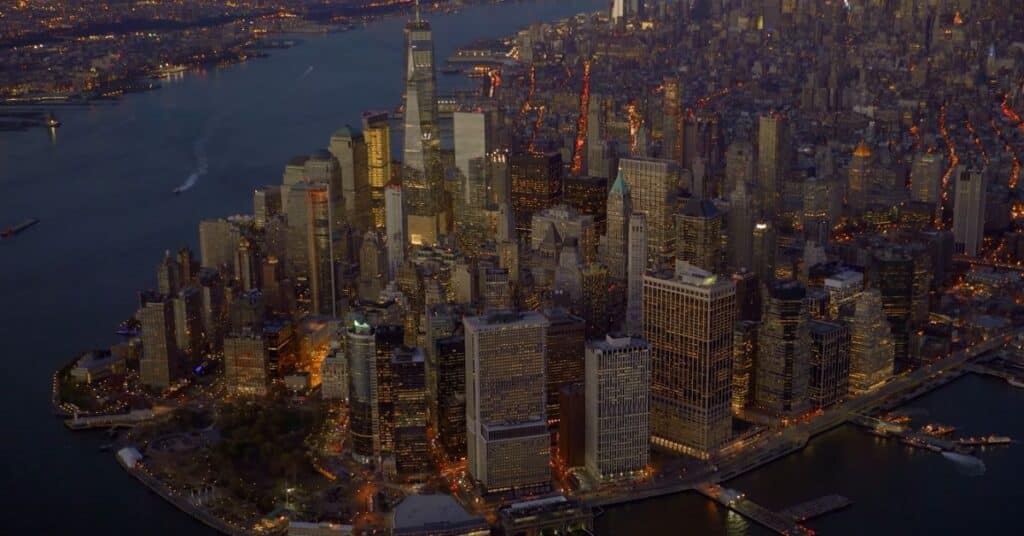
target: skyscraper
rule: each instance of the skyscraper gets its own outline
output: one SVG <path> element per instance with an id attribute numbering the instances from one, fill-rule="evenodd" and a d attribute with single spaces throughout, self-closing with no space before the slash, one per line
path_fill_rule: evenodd
<path id="1" fill-rule="evenodd" d="M 758 191 L 761 196 L 759 207 L 763 218 L 775 218 L 781 205 L 781 196 L 785 180 L 789 171 L 791 147 L 789 137 L 788 119 L 778 114 L 760 116 L 758 124 L 758 140 L 757 179 Z"/>
<path id="2" fill-rule="evenodd" d="M 385 224 L 385 186 L 389 184 L 392 178 L 391 159 L 391 136 L 387 112 L 365 112 L 362 117 L 363 125 L 363 134 L 366 146 L 367 160 L 367 178 L 369 190 L 371 221 L 373 228 L 382 228 Z"/>
<path id="3" fill-rule="evenodd" d="M 446 457 L 450 460 L 457 460 L 466 457 L 466 362 L 465 339 L 460 335 L 438 339 L 435 344 L 435 351 L 437 355 L 437 431 L 438 441 Z"/>
<path id="4" fill-rule="evenodd" d="M 904 370 L 912 365 L 911 352 L 911 333 L 915 330 L 911 321 L 914 293 L 914 259 L 902 248 L 895 245 L 875 251 L 869 273 L 869 279 L 871 286 L 878 289 L 881 294 L 883 312 L 888 323 L 893 344 L 896 370 Z"/>
<path id="5" fill-rule="evenodd" d="M 510 159 L 511 197 L 515 227 L 521 236 L 529 236 L 532 230 L 532 216 L 536 213 L 556 205 L 562 197 L 562 162 L 560 154 L 552 152 L 547 154 L 513 154 Z"/>
<path id="6" fill-rule="evenodd" d="M 625 326 L 626 334 L 633 336 L 642 336 L 644 328 L 644 276 L 648 262 L 648 237 L 647 219 L 645 213 L 635 213 L 630 216 L 629 223 L 627 285 L 627 296 Z"/>
<path id="7" fill-rule="evenodd" d="M 960 172 L 955 183 L 955 194 L 953 226 L 955 252 L 973 257 L 978 256 L 982 243 L 986 213 L 986 192 L 987 182 L 982 170 L 971 168 Z"/>
<path id="8" fill-rule="evenodd" d="M 547 394 L 547 417 L 550 423 L 560 420 L 559 391 L 563 386 L 581 381 L 583 377 L 583 359 L 585 344 L 585 323 L 583 319 L 573 315 L 561 308 L 550 308 L 543 312 L 549 324 L 546 332 L 545 355 Z"/>
<path id="9" fill-rule="evenodd" d="M 911 172 L 911 178 L 912 200 L 926 202 L 938 205 L 940 201 L 942 176 L 944 171 L 944 159 L 940 153 L 920 153 L 914 157 Z"/>
<path id="10" fill-rule="evenodd" d="M 777 281 L 768 287 L 761 326 L 758 335 L 758 354 L 756 362 L 756 402 L 759 407 L 771 414 L 782 417 L 793 417 L 801 414 L 810 408 L 808 396 L 811 351 L 808 327 L 808 313 L 805 305 L 806 289 L 797 281 Z"/>
<path id="11" fill-rule="evenodd" d="M 247 328 L 226 336 L 224 342 L 224 374 L 227 390 L 234 395 L 251 396 L 266 396 L 270 380 L 269 361 L 265 342 L 261 332 L 257 332 Z"/>
<path id="12" fill-rule="evenodd" d="M 598 481 L 636 476 L 649 462 L 651 361 L 649 344 L 642 338 L 617 337 L 608 336 L 603 340 L 590 341 L 586 347 L 585 370 L 586 445 L 585 450 L 586 469 Z"/>
<path id="13" fill-rule="evenodd" d="M 291 272 L 306 289 L 303 293 L 309 312 L 313 314 L 336 314 L 334 276 L 334 246 L 329 189 L 327 184 L 301 182 L 292 186 L 289 192 L 287 256 Z"/>
<path id="14" fill-rule="evenodd" d="M 858 395 L 869 391 L 893 375 L 895 354 L 888 323 L 885 319 L 882 303 L 882 295 L 876 288 L 862 291 L 855 299 L 855 306 L 853 317 L 850 321 L 851 337 L 849 391 L 851 395 Z"/>
<path id="15" fill-rule="evenodd" d="M 425 372 L 425 357 L 421 348 L 398 347 L 394 350 L 390 364 L 392 383 L 395 459 L 397 471 L 403 477 L 424 476 L 429 467 L 429 458 L 426 415 L 427 410 Z"/>
<path id="16" fill-rule="evenodd" d="M 754 204 L 747 183 L 740 180 L 729 195 L 728 230 L 727 252 L 729 266 L 735 269 L 745 268 L 749 270 L 754 270 L 752 234 L 756 219 L 754 215 Z"/>
<path id="17" fill-rule="evenodd" d="M 852 214 L 856 218 L 860 218 L 867 207 L 872 194 L 875 181 L 875 172 L 872 153 L 869 147 L 862 140 L 854 150 L 848 169 L 847 202 Z"/>
<path id="18" fill-rule="evenodd" d="M 720 273 L 722 261 L 721 246 L 722 216 L 712 202 L 691 198 L 675 216 L 676 248 L 676 258 L 713 273 Z"/>
<path id="19" fill-rule="evenodd" d="M 755 378 L 757 353 L 758 349 L 757 338 L 759 327 L 759 322 L 750 320 L 741 320 L 735 324 L 733 339 L 733 366 L 732 377 L 733 381 L 732 398 L 732 407 L 734 412 L 739 412 L 753 404 L 755 397 Z"/>
<path id="20" fill-rule="evenodd" d="M 675 272 L 664 271 L 644 276 L 644 334 L 651 346 L 652 372 L 651 405 L 651 434 L 655 444 L 702 458 L 711 457 L 731 436 L 732 425 L 731 414 L 732 390 L 733 328 L 736 318 L 735 288 L 731 281 L 682 262 L 677 262 Z"/>
<path id="21" fill-rule="evenodd" d="M 466 345 L 466 411 L 468 458 L 468 473 L 489 492 L 548 488 L 550 481 L 550 438 L 547 428 L 545 405 L 545 336 L 547 321 L 541 314 L 532 312 L 517 313 L 499 312 L 480 317 L 464 318 Z"/>
<path id="22" fill-rule="evenodd" d="M 388 272 L 389 279 L 393 279 L 397 273 L 398 269 L 404 262 L 408 239 L 406 212 L 406 206 L 403 199 L 403 188 L 399 185 L 391 185 L 385 188 L 385 211 Z"/>
<path id="23" fill-rule="evenodd" d="M 833 405 L 843 400 L 848 393 L 850 365 L 850 345 L 851 337 L 849 328 L 842 324 L 817 320 L 809 320 L 809 330 L 812 346 L 811 351 L 808 395 L 812 408 L 819 409 Z"/>
<path id="24" fill-rule="evenodd" d="M 167 297 L 158 293 L 145 292 L 141 295 L 142 305 L 138 314 L 141 325 L 141 334 L 143 346 L 143 352 L 139 362 L 141 383 L 145 386 L 156 389 L 166 389 L 180 376 L 180 361 L 175 339 L 173 301 Z"/>
<path id="25" fill-rule="evenodd" d="M 608 308 L 609 276 L 608 269 L 600 263 L 592 263 L 585 266 L 581 271 L 582 300 L 579 306 L 579 313 L 585 321 L 587 338 L 590 339 L 603 337 L 609 330 Z"/>
<path id="26" fill-rule="evenodd" d="M 662 262 L 666 262 L 674 256 L 675 236 L 672 216 L 677 184 L 680 172 L 679 165 L 675 162 L 666 160 L 629 158 L 620 161 L 620 170 L 630 189 L 632 212 L 644 212 L 647 216 L 648 232 L 648 265 L 654 269 Z"/>
<path id="27" fill-rule="evenodd" d="M 352 318 L 346 332 L 346 353 L 348 357 L 349 382 L 349 433 L 352 446 L 352 456 L 358 462 L 368 464 L 379 458 L 381 453 L 380 436 L 380 417 L 377 403 L 377 363 L 373 328 L 361 318 Z"/>
<path id="28" fill-rule="evenodd" d="M 627 276 L 627 270 L 629 223 L 632 212 L 631 192 L 621 168 L 607 196 L 607 226 L 605 263 L 608 267 L 610 277 L 616 280 L 625 280 Z"/>
<path id="29" fill-rule="evenodd" d="M 368 147 L 363 134 L 353 127 L 346 125 L 332 134 L 328 149 L 338 163 L 341 175 L 341 193 L 344 200 L 344 212 L 347 222 L 358 232 L 364 232 L 371 227 L 371 198 L 368 171 Z"/>
<path id="30" fill-rule="evenodd" d="M 759 221 L 754 224 L 751 240 L 752 244 L 752 270 L 761 281 L 767 284 L 775 279 L 776 253 L 776 234 L 774 224 L 767 221 Z"/>

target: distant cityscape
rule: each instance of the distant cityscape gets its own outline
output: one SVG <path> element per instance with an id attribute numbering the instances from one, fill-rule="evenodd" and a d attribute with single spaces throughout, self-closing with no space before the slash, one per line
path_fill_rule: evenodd
<path id="1" fill-rule="evenodd" d="M 135 479 L 197 520 L 225 534 L 578 535 L 596 534 L 594 519 L 605 506 L 694 491 L 778 534 L 813 534 L 806 521 L 857 504 L 834 494 L 776 511 L 753 501 L 728 481 L 804 448 L 813 437 L 849 422 L 878 437 L 971 462 L 986 448 L 1017 448 L 1008 436 L 962 436 L 949 423 L 916 423 L 900 406 L 967 374 L 982 374 L 1024 389 L 1024 187 L 1019 183 L 1024 147 L 1024 11 L 1016 0 L 933 0 L 612 0 L 608 8 L 466 44 L 449 58 L 436 58 L 430 15 L 414 2 L 404 28 L 403 64 L 380 68 L 380 76 L 403 77 L 403 98 L 340 124 L 324 145 L 282 163 L 282 174 L 253 192 L 252 212 L 197 221 L 199 252 L 169 244 L 133 314 L 118 326 L 115 344 L 75 356 L 53 375 L 53 408 L 70 430 L 108 430 L 107 449 Z M 76 94 L 207 58 L 241 60 L 266 35 L 363 21 L 326 3 L 185 1 L 114 3 L 100 12 L 88 2 L 22 2 L 4 10 L 0 83 L 7 101 Z M 470 88 L 442 94 L 438 76 L 468 77 Z M 127 24 L 145 28 L 97 37 L 91 29 Z M 343 7 L 368 10 L 409 2 L 349 3 Z M 30 234 L 34 220 L 7 230 L 5 239 Z M 194 195 L 189 181 L 166 195 Z"/>

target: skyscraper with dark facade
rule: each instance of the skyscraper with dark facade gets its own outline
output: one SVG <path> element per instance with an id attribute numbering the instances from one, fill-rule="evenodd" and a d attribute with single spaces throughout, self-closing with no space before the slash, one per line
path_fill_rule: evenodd
<path id="1" fill-rule="evenodd" d="M 722 260 L 721 245 L 722 215 L 710 201 L 691 198 L 686 203 L 681 211 L 675 215 L 675 229 L 676 237 L 675 242 L 676 258 L 713 273 L 717 273 L 721 270 Z"/>
<path id="2" fill-rule="evenodd" d="M 811 351 L 808 397 L 813 408 L 820 409 L 831 406 L 843 400 L 848 392 L 850 365 L 850 329 L 842 324 L 811 319 L 808 324 L 812 346 Z"/>
<path id="3" fill-rule="evenodd" d="M 809 408 L 808 394 L 811 352 L 807 310 L 805 305 L 806 289 L 797 281 L 778 281 L 768 287 L 762 320 L 758 335 L 758 353 L 756 363 L 756 385 L 755 394 L 756 404 L 763 410 L 773 415 L 784 417 L 798 416 Z"/>
<path id="4" fill-rule="evenodd" d="M 435 344 L 437 358 L 437 433 L 440 446 L 449 460 L 457 460 L 466 457 L 466 404 L 465 339 L 460 335 L 439 339 Z"/>
<path id="5" fill-rule="evenodd" d="M 563 195 L 562 172 L 562 161 L 559 153 L 538 154 L 524 153 L 510 156 L 510 167 L 512 206 L 516 229 L 521 237 L 529 237 L 532 231 L 532 218 L 534 214 L 558 204 Z"/>
<path id="6" fill-rule="evenodd" d="M 547 419 L 552 423 L 560 419 L 559 392 L 562 386 L 583 380 L 585 340 L 585 321 L 581 318 L 571 314 L 566 309 L 552 308 L 543 312 L 549 323 L 546 333 L 546 365 Z"/>
<path id="7" fill-rule="evenodd" d="M 427 411 L 425 373 L 425 357 L 421 348 L 398 347 L 394 350 L 391 361 L 391 378 L 392 382 L 395 456 L 396 467 L 399 474 L 404 477 L 423 477 L 429 468 L 429 458 L 426 415 Z"/>

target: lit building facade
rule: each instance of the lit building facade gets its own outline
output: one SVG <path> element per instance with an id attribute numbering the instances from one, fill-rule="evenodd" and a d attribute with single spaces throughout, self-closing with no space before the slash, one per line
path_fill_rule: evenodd
<path id="1" fill-rule="evenodd" d="M 598 481 L 632 477 L 644 470 L 649 461 L 651 360 L 649 344 L 643 338 L 617 337 L 608 336 L 603 340 L 592 341 L 587 344 L 585 369 L 586 445 L 585 451 L 586 469 Z"/>

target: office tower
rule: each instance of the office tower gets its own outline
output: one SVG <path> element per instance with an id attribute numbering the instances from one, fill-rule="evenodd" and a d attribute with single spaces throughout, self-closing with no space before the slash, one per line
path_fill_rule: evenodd
<path id="1" fill-rule="evenodd" d="M 200 287 L 202 306 L 202 325 L 206 340 L 213 350 L 217 350 L 221 348 L 222 339 L 226 322 L 225 291 L 223 279 L 218 271 L 210 268 L 200 269 L 198 276 Z"/>
<path id="2" fill-rule="evenodd" d="M 254 207 L 254 224 L 257 229 L 263 229 L 269 219 L 278 214 L 282 214 L 282 207 L 281 190 L 280 186 L 274 185 L 260 187 L 255 190 L 253 199 Z"/>
<path id="3" fill-rule="evenodd" d="M 493 116 L 490 112 L 478 111 L 465 112 L 457 111 L 452 114 L 453 119 L 455 164 L 456 169 L 465 177 L 470 176 L 470 162 L 475 159 L 485 159 L 494 148 L 491 134 L 494 128 Z"/>
<path id="4" fill-rule="evenodd" d="M 732 274 L 732 279 L 736 288 L 737 304 L 737 318 L 741 321 L 759 321 L 762 313 L 761 296 L 761 284 L 755 273 L 746 270 L 742 270 Z"/>
<path id="5" fill-rule="evenodd" d="M 298 183 L 306 181 L 306 164 L 309 159 L 308 155 L 299 155 L 291 158 L 286 165 L 283 173 L 281 186 L 282 208 L 282 213 L 288 214 L 288 205 L 291 187 Z"/>
<path id="6" fill-rule="evenodd" d="M 246 328 L 227 335 L 224 340 L 224 375 L 227 391 L 236 396 L 254 396 L 261 397 L 267 395 L 270 381 L 269 362 L 264 339 L 261 332 Z"/>
<path id="7" fill-rule="evenodd" d="M 650 420 L 651 352 L 649 344 L 643 338 L 613 337 L 609 335 L 603 340 L 590 341 L 586 347 L 585 370 L 586 443 L 585 455 L 587 472 L 598 481 L 633 477 L 642 472 L 649 462 Z"/>
<path id="8" fill-rule="evenodd" d="M 563 202 L 577 210 L 579 214 L 592 216 L 598 234 L 602 236 L 605 232 L 607 215 L 607 199 L 609 195 L 608 179 L 604 177 L 574 176 L 565 178 L 564 183 Z"/>
<path id="9" fill-rule="evenodd" d="M 705 459 L 712 455 L 731 437 L 732 424 L 731 417 L 733 341 L 733 328 L 736 318 L 735 288 L 731 281 L 682 262 L 677 262 L 675 272 L 663 271 L 644 276 L 643 314 L 644 338 L 650 343 L 652 360 L 651 421 L 652 442 L 661 446 Z"/>
<path id="10" fill-rule="evenodd" d="M 598 263 L 592 263 L 585 266 L 581 272 L 582 299 L 579 305 L 579 313 L 585 322 L 587 339 L 603 337 L 609 330 L 608 308 L 609 276 L 607 268 Z"/>
<path id="11" fill-rule="evenodd" d="M 321 363 L 321 395 L 324 400 L 335 400 L 347 402 L 349 394 L 348 359 L 347 355 L 342 347 L 332 341 L 330 350 Z"/>
<path id="12" fill-rule="evenodd" d="M 395 349 L 391 361 L 394 433 L 394 447 L 396 467 L 400 476 L 423 476 L 429 468 L 429 458 L 426 415 L 427 409 L 425 374 L 425 356 L 421 348 L 400 347 Z"/>
<path id="13" fill-rule="evenodd" d="M 828 300 L 831 318 L 839 318 L 839 309 L 842 305 L 862 291 L 864 287 L 864 278 L 862 273 L 851 270 L 845 270 L 825 278 L 823 285 L 828 295 Z"/>
<path id="14" fill-rule="evenodd" d="M 480 281 L 481 285 L 482 311 L 498 311 L 511 309 L 513 305 L 513 299 L 509 269 L 505 268 L 485 267 L 481 267 L 481 272 Z"/>
<path id="15" fill-rule="evenodd" d="M 459 335 L 438 339 L 435 344 L 437 359 L 436 375 L 437 379 L 437 424 L 436 429 L 439 444 L 448 460 L 458 460 L 466 457 L 466 360 L 465 339 Z"/>
<path id="16" fill-rule="evenodd" d="M 141 296 L 141 307 L 137 314 L 140 322 L 143 351 L 140 361 L 140 380 L 143 386 L 159 390 L 168 388 L 181 375 L 180 359 L 175 341 L 174 313 L 172 300 L 158 293 L 144 292 Z"/>
<path id="17" fill-rule="evenodd" d="M 546 354 L 545 358 L 546 368 L 546 410 L 549 423 L 556 423 L 560 418 L 559 391 L 563 386 L 578 382 L 583 378 L 586 324 L 584 320 L 561 308 L 551 308 L 542 311 L 549 324 L 546 333 Z"/>
<path id="18" fill-rule="evenodd" d="M 907 251 L 913 259 L 913 284 L 911 302 L 910 323 L 914 330 L 928 323 L 930 308 L 929 299 L 931 286 L 934 276 L 932 269 L 932 253 L 925 243 L 916 242 L 907 246 Z"/>
<path id="19" fill-rule="evenodd" d="M 627 276 L 627 265 L 629 237 L 629 224 L 632 213 L 632 207 L 631 192 L 621 169 L 607 196 L 607 227 L 605 263 L 608 267 L 610 277 L 615 280 L 625 280 Z"/>
<path id="20" fill-rule="evenodd" d="M 465 175 L 461 174 L 455 179 L 460 186 L 453 194 L 453 224 L 458 247 L 469 257 L 477 257 L 489 239 L 494 238 L 490 231 L 490 224 L 488 220 L 488 193 L 487 160 L 483 157 L 471 159 L 467 164 L 468 168 Z"/>
<path id="21" fill-rule="evenodd" d="M 558 459 L 564 468 L 581 467 L 585 466 L 586 428 L 586 412 L 584 382 L 582 381 L 562 386 L 558 393 L 558 402 L 561 412 L 557 430 Z"/>
<path id="22" fill-rule="evenodd" d="M 941 201 L 941 183 L 945 168 L 944 157 L 938 153 L 921 153 L 916 155 L 913 161 L 910 177 L 912 200 L 930 203 L 937 207 Z"/>
<path id="23" fill-rule="evenodd" d="M 376 370 L 377 378 L 376 401 L 380 423 L 378 427 L 381 450 L 385 453 L 394 453 L 394 430 L 394 379 L 392 375 L 391 360 L 396 349 L 402 347 L 404 343 L 404 329 L 402 325 L 382 324 L 374 327 L 374 342 L 376 354 Z"/>
<path id="24" fill-rule="evenodd" d="M 532 229 L 532 216 L 536 213 L 556 205 L 560 201 L 562 194 L 562 162 L 560 153 L 553 152 L 545 154 L 515 154 L 510 157 L 509 164 L 511 183 L 511 198 L 515 229 L 523 236 L 529 236 Z"/>
<path id="25" fill-rule="evenodd" d="M 329 187 L 322 183 L 310 183 L 302 182 L 292 186 L 289 193 L 288 212 L 288 258 L 291 268 L 291 272 L 306 289 L 303 294 L 309 313 L 332 315 L 336 313 L 335 269 L 334 264 L 335 256 Z"/>
<path id="26" fill-rule="evenodd" d="M 983 171 L 973 168 L 969 168 L 960 172 L 955 183 L 955 194 L 953 222 L 954 245 L 956 253 L 972 257 L 978 257 L 982 245 L 986 215 L 986 192 L 987 182 Z"/>
<path id="27" fill-rule="evenodd" d="M 191 249 L 187 247 L 180 248 L 176 255 L 176 260 L 179 270 L 179 275 L 178 280 L 180 285 L 185 286 L 193 284 L 198 271 L 198 264 Z"/>
<path id="28" fill-rule="evenodd" d="M 788 120 L 779 114 L 760 116 L 758 124 L 758 141 L 757 178 L 758 192 L 761 198 L 759 205 L 762 217 L 772 219 L 776 218 L 781 208 L 781 196 L 785 180 L 790 168 L 791 148 Z"/>
<path id="29" fill-rule="evenodd" d="M 732 405 L 733 412 L 740 412 L 752 404 L 755 398 L 755 378 L 757 354 L 758 350 L 757 338 L 760 322 L 751 320 L 741 320 L 736 323 L 733 334 Z"/>
<path id="30" fill-rule="evenodd" d="M 855 300 L 854 315 L 850 322 L 851 338 L 849 391 L 851 395 L 858 395 L 869 391 L 893 375 L 895 354 L 889 325 L 884 316 L 881 293 L 876 289 L 869 289 L 858 294 Z"/>
<path id="31" fill-rule="evenodd" d="M 199 233 L 201 268 L 219 268 L 232 265 L 234 257 L 234 252 L 241 236 L 240 231 L 237 226 L 224 219 L 217 219 L 213 220 L 202 220 L 199 225 Z"/>
<path id="32" fill-rule="evenodd" d="M 341 176 L 341 192 L 344 203 L 344 212 L 347 222 L 358 232 L 364 232 L 371 228 L 370 197 L 370 187 L 368 175 L 368 147 L 363 134 L 353 127 L 346 125 L 331 135 L 328 150 L 337 161 Z"/>
<path id="33" fill-rule="evenodd" d="M 380 298 L 380 294 L 388 280 L 387 275 L 388 269 L 387 258 L 384 247 L 380 240 L 379 235 L 371 231 L 365 234 L 360 251 L 358 294 L 361 300 L 372 302 L 377 302 Z"/>
<path id="34" fill-rule="evenodd" d="M 849 389 L 850 355 L 851 334 L 848 326 L 842 324 L 817 320 L 810 320 L 808 326 L 811 342 L 810 370 L 808 396 L 813 409 L 822 409 L 840 402 L 845 398 Z"/>
<path id="35" fill-rule="evenodd" d="M 645 288 L 644 276 L 649 257 L 647 249 L 649 242 L 648 238 L 647 218 L 644 213 L 635 213 L 630 216 L 629 223 L 627 273 L 627 297 L 625 325 L 626 334 L 632 336 L 642 336 L 644 332 L 644 286 Z"/>
<path id="36" fill-rule="evenodd" d="M 548 487 L 550 480 L 549 458 L 550 444 L 545 411 L 545 336 L 547 321 L 541 314 L 533 312 L 512 313 L 502 312 L 479 317 L 465 317 L 464 322 L 467 355 L 466 366 L 468 473 L 488 492 L 512 490 L 542 489 Z"/>
<path id="37" fill-rule="evenodd" d="M 539 249 L 546 235 L 545 230 L 551 227 L 556 231 L 558 238 L 563 244 L 575 240 L 578 245 L 580 255 L 585 262 L 595 262 L 597 258 L 598 233 L 592 216 L 580 214 L 575 208 L 562 204 L 533 213 L 532 220 L 531 247 L 535 250 Z"/>
<path id="38" fill-rule="evenodd" d="M 873 189 L 876 179 L 872 153 L 870 149 L 862 140 L 854 150 L 848 169 L 847 202 L 852 214 L 856 218 L 860 218 L 867 207 L 873 193 Z"/>
<path id="39" fill-rule="evenodd" d="M 803 183 L 803 209 L 801 215 L 804 240 L 822 245 L 826 244 L 829 238 L 833 220 L 840 212 L 839 196 L 833 183 L 824 179 L 809 176 Z"/>
<path id="40" fill-rule="evenodd" d="M 234 271 L 234 277 L 239 283 L 242 290 L 247 291 L 261 286 L 259 281 L 260 267 L 254 246 L 249 239 L 243 237 L 239 241 L 235 254 Z"/>
<path id="41" fill-rule="evenodd" d="M 169 250 L 167 250 L 164 257 L 157 268 L 157 288 L 159 293 L 166 295 L 172 295 L 178 292 L 181 285 L 180 280 L 180 268 L 175 257 L 172 256 Z"/>
<path id="42" fill-rule="evenodd" d="M 776 234 L 774 224 L 767 221 L 760 221 L 754 224 L 751 240 L 752 246 L 752 269 L 759 280 L 766 284 L 775 279 L 776 254 Z"/>
<path id="43" fill-rule="evenodd" d="M 620 170 L 630 190 L 632 213 L 641 212 L 646 214 L 648 228 L 648 265 L 654 268 L 660 263 L 669 261 L 674 256 L 674 228 L 672 216 L 674 209 L 673 205 L 680 173 L 679 165 L 675 162 L 667 160 L 631 158 L 620 160 Z"/>
<path id="44" fill-rule="evenodd" d="M 326 187 L 328 208 L 326 212 L 329 222 L 329 229 L 333 232 L 340 232 L 345 223 L 345 210 L 343 196 L 343 188 L 341 172 L 338 162 L 330 152 L 323 148 L 313 153 L 306 161 L 304 168 L 305 182 Z M 290 203 L 293 197 L 289 197 Z"/>
<path id="45" fill-rule="evenodd" d="M 262 293 L 258 288 L 253 290 L 242 292 L 232 298 L 229 305 L 229 325 L 233 331 L 237 331 L 249 327 L 257 329 L 262 325 L 265 315 L 265 301 Z"/>
<path id="46" fill-rule="evenodd" d="M 735 269 L 746 269 L 750 270 L 754 269 L 752 235 L 755 223 L 753 198 L 750 194 L 747 183 L 741 180 L 729 195 L 729 211 L 727 215 L 728 236 L 727 249 L 729 266 Z"/>
<path id="47" fill-rule="evenodd" d="M 437 120 L 436 81 L 434 61 L 434 46 L 430 23 L 419 18 L 417 10 L 417 17 L 406 24 L 406 72 L 402 182 L 407 210 L 409 240 L 412 245 L 435 244 L 446 226 L 442 197 L 444 191 L 440 155 L 440 135 Z"/>
<path id="48" fill-rule="evenodd" d="M 363 127 L 363 135 L 366 147 L 367 179 L 369 190 L 369 206 L 372 228 L 382 228 L 385 224 L 385 188 L 392 180 L 391 157 L 391 136 L 388 116 L 388 112 L 364 112 L 362 117 Z"/>
<path id="49" fill-rule="evenodd" d="M 377 401 L 378 380 L 375 341 L 373 329 L 361 319 L 356 318 L 351 321 L 346 333 L 346 353 L 348 357 L 349 383 L 349 433 L 352 445 L 352 457 L 359 463 L 368 464 L 379 458 L 381 453 L 380 436 L 380 416 Z"/>
<path id="50" fill-rule="evenodd" d="M 795 417 L 805 412 L 809 407 L 808 391 L 811 353 L 807 309 L 805 304 L 806 290 L 798 281 L 777 281 L 769 285 L 757 342 L 758 352 L 756 363 L 756 381 L 755 394 L 756 404 L 763 410 L 780 417 Z"/>
<path id="51" fill-rule="evenodd" d="M 881 294 L 883 311 L 890 328 L 890 332 L 893 343 L 896 370 L 901 371 L 911 366 L 910 344 L 911 332 L 915 330 L 911 323 L 914 291 L 914 260 L 902 247 L 890 246 L 885 248 L 875 251 L 869 273 L 869 280 L 873 288 L 877 288 Z"/>
<path id="52" fill-rule="evenodd" d="M 722 216 L 712 202 L 691 198 L 675 216 L 675 228 L 676 236 L 675 240 L 676 258 L 710 272 L 717 273 L 721 271 Z"/>
<path id="53" fill-rule="evenodd" d="M 677 162 L 682 162 L 682 131 L 683 117 L 681 111 L 681 103 L 680 80 L 675 76 L 665 76 L 663 80 L 662 105 L 662 157 Z"/>
<path id="54" fill-rule="evenodd" d="M 173 299 L 175 335 L 175 344 L 183 356 L 193 360 L 201 357 L 204 348 L 203 307 L 202 295 L 198 287 L 189 286 L 181 289 Z"/>
<path id="55" fill-rule="evenodd" d="M 385 188 L 385 199 L 387 259 L 388 268 L 387 272 L 389 279 L 393 279 L 399 267 L 404 263 L 408 237 L 406 223 L 405 204 L 403 200 L 403 188 L 399 185 L 390 185 Z"/>
<path id="56" fill-rule="evenodd" d="M 746 141 L 735 141 L 726 148 L 725 155 L 725 177 L 722 192 L 727 195 L 743 185 L 752 183 L 756 180 L 755 169 L 755 153 L 752 144 Z"/>
<path id="57" fill-rule="evenodd" d="M 588 113 L 588 125 L 586 145 L 587 155 L 586 171 L 589 176 L 610 179 L 613 173 L 612 164 L 612 152 L 606 136 L 606 120 L 605 107 L 599 95 L 592 93 Z"/>

